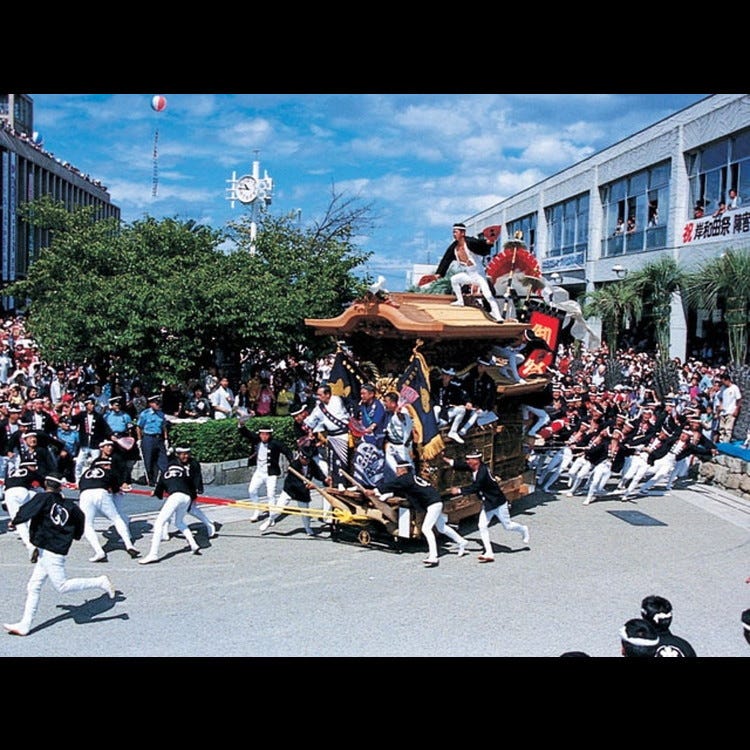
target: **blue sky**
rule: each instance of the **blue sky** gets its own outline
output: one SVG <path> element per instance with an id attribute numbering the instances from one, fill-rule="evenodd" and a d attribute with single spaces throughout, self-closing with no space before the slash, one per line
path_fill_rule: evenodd
<path id="1" fill-rule="evenodd" d="M 373 230 L 357 239 L 359 247 L 374 254 L 361 273 L 385 276 L 388 290 L 404 290 L 407 270 L 415 263 L 437 264 L 451 239 L 451 225 L 704 98 L 707 94 L 377 94 L 269 94 L 175 93 L 156 91 L 144 93 L 98 94 L 34 93 L 35 125 L 46 150 L 105 184 L 127 223 L 149 216 L 191 219 L 221 230 L 249 209 L 226 199 L 229 177 L 251 173 L 254 159 L 275 183 L 270 211 L 278 215 L 298 212 L 303 226 L 321 219 L 334 191 L 372 209 Z M 153 95 L 166 96 L 167 108 L 158 113 L 150 107 Z M 153 197 L 154 143 L 157 129 L 157 191 Z"/>

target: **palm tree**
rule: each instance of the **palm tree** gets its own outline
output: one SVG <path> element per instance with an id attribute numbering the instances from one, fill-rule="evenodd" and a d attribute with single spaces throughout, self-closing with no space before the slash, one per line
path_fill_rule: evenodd
<path id="1" fill-rule="evenodd" d="M 670 319 L 673 294 L 682 292 L 687 274 L 671 256 L 663 256 L 637 270 L 629 277 L 628 282 L 641 297 L 645 308 L 649 311 L 648 317 L 652 320 L 657 348 L 657 359 L 665 363 L 669 358 L 670 334 Z"/>
<path id="2" fill-rule="evenodd" d="M 700 307 L 712 312 L 716 310 L 722 298 L 726 303 L 725 313 L 728 330 L 728 340 L 730 361 L 728 367 L 733 379 L 743 395 L 750 392 L 750 369 L 746 362 L 748 350 L 748 312 L 750 308 L 750 253 L 745 250 L 736 251 L 728 250 L 718 257 L 712 259 L 704 264 L 686 279 L 685 298 L 692 307 Z M 741 437 L 745 436 L 750 425 L 750 410 L 741 407 L 740 415 L 735 423 L 734 434 Z"/>
<path id="3" fill-rule="evenodd" d="M 741 368 L 747 359 L 748 311 L 750 307 L 750 254 L 746 251 L 734 251 L 730 250 L 704 264 L 686 279 L 685 300 L 693 307 L 700 307 L 712 312 L 716 310 L 721 299 L 726 301 L 726 319 L 728 330 L 730 365 L 735 368 Z"/>
<path id="4" fill-rule="evenodd" d="M 669 358 L 670 338 L 670 321 L 673 296 L 681 293 L 684 287 L 687 274 L 672 257 L 665 255 L 635 271 L 629 278 L 628 282 L 640 297 L 653 327 L 657 350 L 654 372 L 654 388 L 659 398 L 665 398 L 667 394 L 676 390 L 679 385 L 678 364 Z"/>
<path id="5" fill-rule="evenodd" d="M 617 350 L 620 331 L 628 326 L 630 320 L 640 321 L 643 311 L 643 300 L 629 281 L 610 283 L 586 295 L 583 313 L 586 318 L 593 316 L 601 318 L 610 352 L 614 354 Z"/>

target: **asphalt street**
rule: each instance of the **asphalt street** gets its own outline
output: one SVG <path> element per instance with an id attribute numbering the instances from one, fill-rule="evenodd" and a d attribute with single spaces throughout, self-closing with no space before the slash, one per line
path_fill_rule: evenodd
<path id="1" fill-rule="evenodd" d="M 512 515 L 531 527 L 530 546 L 494 523 L 491 530 L 497 562 L 479 565 L 480 542 L 474 518 L 463 521 L 459 530 L 471 540 L 469 556 L 460 559 L 442 537 L 439 568 L 423 568 L 426 546 L 418 540 L 395 549 L 380 537 L 364 547 L 352 533 L 335 542 L 323 527 L 315 538 L 304 535 L 299 517 L 290 515 L 264 535 L 244 504 L 231 505 L 246 498 L 246 485 L 207 487 L 206 494 L 231 504 L 202 503 L 202 507 L 220 526 L 218 537 L 209 540 L 198 522 L 192 523 L 203 554 L 191 555 L 185 540 L 176 536 L 161 544 L 159 562 L 144 566 L 129 557 L 106 519 L 96 521 L 109 558 L 107 563 L 88 563 L 92 552 L 85 539 L 73 544 L 67 566 L 68 576 L 109 575 L 118 591 L 115 601 L 93 591 L 62 595 L 46 583 L 32 631 L 25 638 L 0 633 L 0 657 L 553 657 L 574 649 L 596 657 L 620 657 L 618 630 L 627 619 L 639 616 L 641 598 L 654 593 L 670 598 L 674 609 L 673 631 L 689 640 L 701 657 L 748 657 L 750 649 L 742 637 L 740 614 L 750 603 L 750 503 L 717 487 L 694 484 L 627 504 L 614 495 L 584 507 L 582 498 L 536 492 L 513 505 Z M 14 532 L 7 532 L 7 513 L 0 515 L 1 623 L 20 619 L 31 568 L 25 549 Z M 151 524 L 161 503 L 153 497 L 132 494 L 127 503 L 135 545 L 145 554 L 151 541 Z"/>

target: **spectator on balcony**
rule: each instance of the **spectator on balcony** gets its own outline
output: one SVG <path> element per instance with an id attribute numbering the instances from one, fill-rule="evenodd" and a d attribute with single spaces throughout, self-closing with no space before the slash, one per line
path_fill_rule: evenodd
<path id="1" fill-rule="evenodd" d="M 728 198 L 729 198 L 727 206 L 728 210 L 738 209 L 741 205 L 741 199 L 735 188 L 729 190 Z"/>
<path id="2" fill-rule="evenodd" d="M 635 216 L 631 215 L 628 219 L 626 227 L 626 233 L 634 233 L 636 230 L 636 221 Z"/>

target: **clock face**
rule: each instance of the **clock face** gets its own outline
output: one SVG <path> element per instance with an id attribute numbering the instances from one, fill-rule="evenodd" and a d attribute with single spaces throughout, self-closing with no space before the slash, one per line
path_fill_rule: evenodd
<path id="1" fill-rule="evenodd" d="M 251 203 L 256 199 L 258 192 L 257 182 L 253 176 L 242 176 L 237 182 L 235 188 L 236 198 L 243 203 Z"/>

